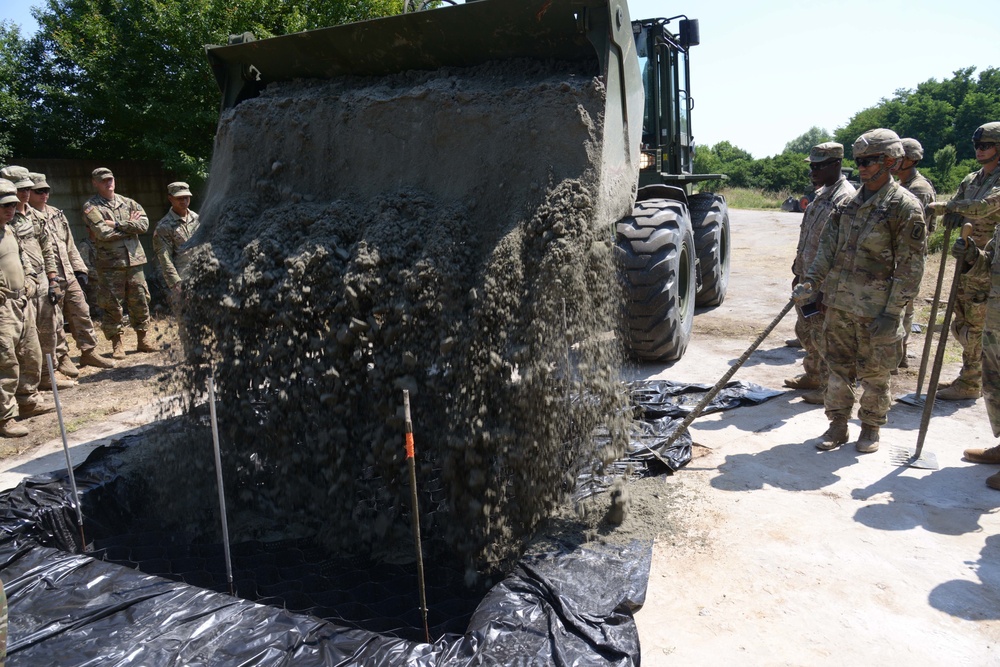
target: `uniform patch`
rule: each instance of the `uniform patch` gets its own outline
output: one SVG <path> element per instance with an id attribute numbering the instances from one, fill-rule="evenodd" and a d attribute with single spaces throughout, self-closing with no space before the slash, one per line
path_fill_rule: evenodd
<path id="1" fill-rule="evenodd" d="M 922 224 L 914 224 L 911 234 L 912 239 L 918 241 L 923 241 L 925 234 L 925 226 Z"/>

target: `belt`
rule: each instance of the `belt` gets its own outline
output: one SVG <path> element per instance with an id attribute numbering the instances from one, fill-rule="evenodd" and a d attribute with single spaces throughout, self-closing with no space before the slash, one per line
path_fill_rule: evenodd
<path id="1" fill-rule="evenodd" d="M 0 288 L 0 294 L 2 294 L 8 298 L 19 299 L 23 296 L 26 296 L 26 290 L 24 289 L 12 290 L 8 288 Z"/>

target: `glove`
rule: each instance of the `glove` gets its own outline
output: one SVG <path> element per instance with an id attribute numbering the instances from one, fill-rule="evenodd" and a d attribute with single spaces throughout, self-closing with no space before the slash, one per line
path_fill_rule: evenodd
<path id="1" fill-rule="evenodd" d="M 958 238 L 953 245 L 950 252 L 953 257 L 960 262 L 962 262 L 966 265 L 971 265 L 975 263 L 978 258 L 979 254 L 977 246 L 972 238 Z"/>
<path id="2" fill-rule="evenodd" d="M 89 275 L 84 272 L 74 272 L 75 277 L 81 286 L 85 289 L 87 288 L 89 281 Z"/>
<path id="3" fill-rule="evenodd" d="M 60 285 L 56 282 L 51 282 L 49 286 L 48 297 L 50 304 L 57 305 L 62 297 L 64 295 Z"/>
<path id="4" fill-rule="evenodd" d="M 808 303 L 814 299 L 816 295 L 815 285 L 810 279 L 805 279 L 793 288 L 791 297 L 795 302 L 796 304 L 801 305 Z"/>
<path id="5" fill-rule="evenodd" d="M 34 299 L 38 292 L 38 286 L 33 276 L 26 276 L 25 283 L 25 295 L 30 299 Z"/>
<path id="6" fill-rule="evenodd" d="M 961 226 L 963 218 L 960 214 L 953 212 L 945 212 L 942 220 L 946 229 L 953 229 Z"/>
<path id="7" fill-rule="evenodd" d="M 872 342 L 878 344 L 886 344 L 900 341 L 903 337 L 902 324 L 902 318 L 898 315 L 892 315 L 888 314 L 883 311 L 869 326 Z"/>

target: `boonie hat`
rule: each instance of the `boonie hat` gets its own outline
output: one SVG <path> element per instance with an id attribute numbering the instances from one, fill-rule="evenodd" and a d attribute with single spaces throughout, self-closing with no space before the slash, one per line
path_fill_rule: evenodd
<path id="1" fill-rule="evenodd" d="M 33 184 L 32 189 L 35 190 L 47 188 L 51 188 L 50 187 L 46 180 L 46 176 L 44 174 L 35 172 L 31 172 L 29 176 Z"/>
<path id="2" fill-rule="evenodd" d="M 904 152 L 904 157 L 911 160 L 920 161 L 924 156 L 922 145 L 916 139 L 910 138 L 902 138 L 901 142 Z"/>
<path id="3" fill-rule="evenodd" d="M 17 189 L 12 182 L 4 178 L 0 178 L 0 204 L 19 203 L 19 200 L 17 196 Z"/>
<path id="4" fill-rule="evenodd" d="M 188 184 L 184 182 L 174 182 L 167 185 L 168 195 L 176 197 L 188 196 L 192 196 Z"/>
<path id="5" fill-rule="evenodd" d="M 842 144 L 830 141 L 822 143 L 812 147 L 809 156 L 805 161 L 812 162 L 822 162 L 833 159 L 843 159 L 844 155 L 844 148 Z"/>
<path id="6" fill-rule="evenodd" d="M 28 169 L 23 167 L 11 165 L 3 168 L 0 172 L 0 176 L 9 181 L 15 186 L 15 189 L 30 188 L 33 184 L 30 178 Z"/>
<path id="7" fill-rule="evenodd" d="M 108 168 L 104 167 L 100 167 L 93 170 L 92 175 L 92 179 L 96 181 L 104 180 L 110 178 L 114 178 L 112 171 Z"/>

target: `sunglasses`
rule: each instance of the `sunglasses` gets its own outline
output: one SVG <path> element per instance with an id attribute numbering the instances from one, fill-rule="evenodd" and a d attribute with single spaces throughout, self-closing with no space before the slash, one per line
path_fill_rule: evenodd
<path id="1" fill-rule="evenodd" d="M 996 144 L 992 142 L 974 142 L 974 146 L 977 151 L 986 151 L 996 146 Z"/>
<path id="2" fill-rule="evenodd" d="M 832 162 L 814 163 L 810 163 L 809 168 L 812 171 L 818 171 L 833 166 L 837 162 L 833 161 Z"/>
<path id="3" fill-rule="evenodd" d="M 871 165 L 879 163 L 881 159 L 881 156 L 873 156 L 869 157 L 864 157 L 856 158 L 855 162 L 858 167 L 867 167 Z"/>
<path id="4" fill-rule="evenodd" d="M 50 189 L 48 188 L 38 188 L 40 189 L 35 189 L 32 191 L 38 194 L 45 195 L 50 194 Z"/>
<path id="5" fill-rule="evenodd" d="M 1 205 L 0 206 L 0 207 L 5 208 L 13 208 L 18 204 L 14 203 L 6 203 Z"/>

